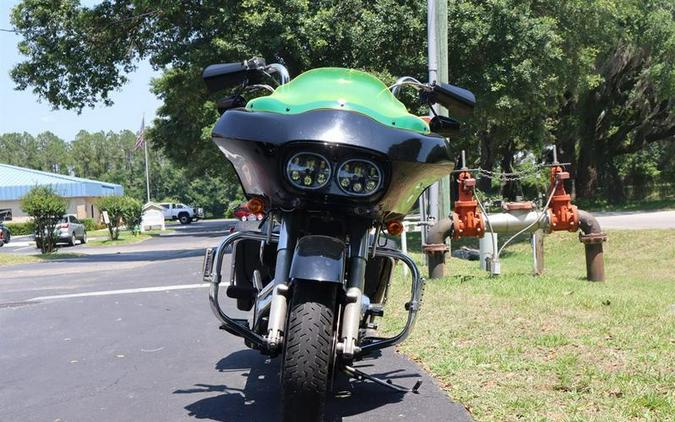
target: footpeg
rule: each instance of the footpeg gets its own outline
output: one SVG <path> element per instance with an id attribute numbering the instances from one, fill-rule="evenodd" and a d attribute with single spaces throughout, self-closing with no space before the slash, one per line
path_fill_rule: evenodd
<path id="1" fill-rule="evenodd" d="M 247 329 L 250 329 L 248 320 L 246 319 L 231 319 L 234 323 Z M 226 324 L 222 324 L 219 328 L 226 331 L 227 332 L 236 336 L 239 336 L 239 334 L 235 332 L 228 328 Z"/>
<path id="2" fill-rule="evenodd" d="M 384 309 L 383 305 L 379 304 L 371 304 L 368 308 L 367 312 L 365 312 L 369 315 L 377 317 L 382 317 L 384 314 Z"/>
<path id="3" fill-rule="evenodd" d="M 390 380 L 386 380 L 386 381 L 347 365 L 343 366 L 343 371 L 357 380 L 362 381 L 366 379 L 384 387 L 391 389 L 397 392 L 407 393 L 411 392 L 417 394 L 419 389 L 422 384 L 422 380 L 419 378 L 411 389 L 395 384 Z"/>

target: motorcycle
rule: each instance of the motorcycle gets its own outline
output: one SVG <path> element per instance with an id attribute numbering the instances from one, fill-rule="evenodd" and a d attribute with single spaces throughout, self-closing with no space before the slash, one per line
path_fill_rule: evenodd
<path id="1" fill-rule="evenodd" d="M 206 250 L 203 267 L 204 280 L 210 283 L 210 304 L 224 331 L 243 338 L 245 345 L 271 357 L 281 356 L 281 408 L 283 421 L 321 420 L 328 392 L 338 371 L 360 380 L 369 380 L 399 392 L 418 391 L 421 381 L 409 389 L 380 379 L 353 367 L 354 362 L 407 339 L 421 306 L 424 282 L 414 261 L 398 249 L 384 246 L 382 235 L 397 236 L 403 231 L 403 220 L 426 188 L 453 170 L 447 137 L 457 134 L 459 120 L 438 115 L 426 120 L 411 114 L 397 98 L 403 87 L 413 87 L 424 104 L 445 106 L 454 117 L 469 115 L 476 101 L 472 92 L 449 84 L 420 82 L 411 77 L 401 77 L 390 87 L 366 72 L 340 68 L 317 68 L 291 79 L 285 66 L 256 58 L 238 63 L 217 64 L 206 67 L 202 75 L 211 94 L 230 88 L 234 94 L 216 102 L 221 115 L 212 131 L 212 140 L 233 165 L 252 211 L 266 216 L 257 230 L 238 231 L 227 236 L 217 247 Z M 410 300 L 405 304 L 407 319 L 401 332 L 391 337 L 377 336 L 375 319 L 382 316 L 393 271 L 398 260 L 408 267 L 411 278 Z M 225 312 L 219 301 L 222 287 L 227 297 L 236 301 L 237 310 L 249 312 L 249 319 L 235 318 Z M 245 101 L 244 94 L 262 90 L 269 94 Z M 230 273 L 224 272 L 225 253 L 231 251 Z"/>

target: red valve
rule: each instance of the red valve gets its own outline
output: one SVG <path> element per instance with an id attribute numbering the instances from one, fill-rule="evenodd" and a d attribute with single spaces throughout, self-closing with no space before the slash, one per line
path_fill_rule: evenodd
<path id="1" fill-rule="evenodd" d="M 558 166 L 551 167 L 551 187 L 555 185 L 556 180 L 559 180 L 551 200 L 547 211 L 549 219 L 551 231 L 561 231 L 566 230 L 575 233 L 578 229 L 579 220 L 577 207 L 571 204 L 571 199 L 570 195 L 566 193 L 563 181 L 570 178 L 569 172 L 563 171 L 562 167 Z"/>
<path id="2" fill-rule="evenodd" d="M 482 215 L 478 209 L 478 204 L 474 197 L 474 191 L 476 184 L 476 179 L 467 171 L 462 171 L 458 177 L 459 196 L 454 205 L 453 220 L 453 239 L 459 239 L 463 237 L 483 237 L 485 230 L 485 223 Z"/>

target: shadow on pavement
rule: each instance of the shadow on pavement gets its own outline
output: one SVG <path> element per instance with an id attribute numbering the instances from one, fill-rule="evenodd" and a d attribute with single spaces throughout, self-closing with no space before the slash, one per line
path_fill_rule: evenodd
<path id="1" fill-rule="evenodd" d="M 242 421 L 280 421 L 279 389 L 280 359 L 271 360 L 249 349 L 235 352 L 217 362 L 216 369 L 220 372 L 232 372 L 251 371 L 240 373 L 247 379 L 244 388 L 231 388 L 226 385 L 195 384 L 192 388 L 177 390 L 173 394 L 216 393 L 220 394 L 199 400 L 186 406 L 189 415 L 195 418 L 225 422 Z M 349 380 L 345 375 L 339 374 L 335 382 L 334 391 L 327 404 L 325 420 L 333 422 L 340 422 L 345 417 L 357 415 L 388 404 L 400 402 L 405 394 L 393 392 L 369 382 L 360 382 Z M 373 374 L 385 379 L 409 379 L 411 386 L 420 374 L 397 370 L 386 373 Z M 371 366 L 365 361 L 355 366 L 361 368 Z"/>

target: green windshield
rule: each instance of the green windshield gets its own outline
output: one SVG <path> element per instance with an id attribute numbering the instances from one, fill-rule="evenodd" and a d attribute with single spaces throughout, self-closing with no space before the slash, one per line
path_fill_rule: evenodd
<path id="1" fill-rule="evenodd" d="M 341 68 L 319 68 L 303 73 L 287 84 L 280 86 L 271 95 L 254 99 L 248 102 L 246 109 L 253 111 L 263 111 L 286 114 L 295 114 L 318 109 L 348 110 L 364 114 L 387 126 L 414 131 L 425 134 L 430 132 L 428 124 L 423 120 L 409 113 L 404 105 L 393 96 L 389 90 L 380 80 L 369 74 L 361 71 Z"/>

